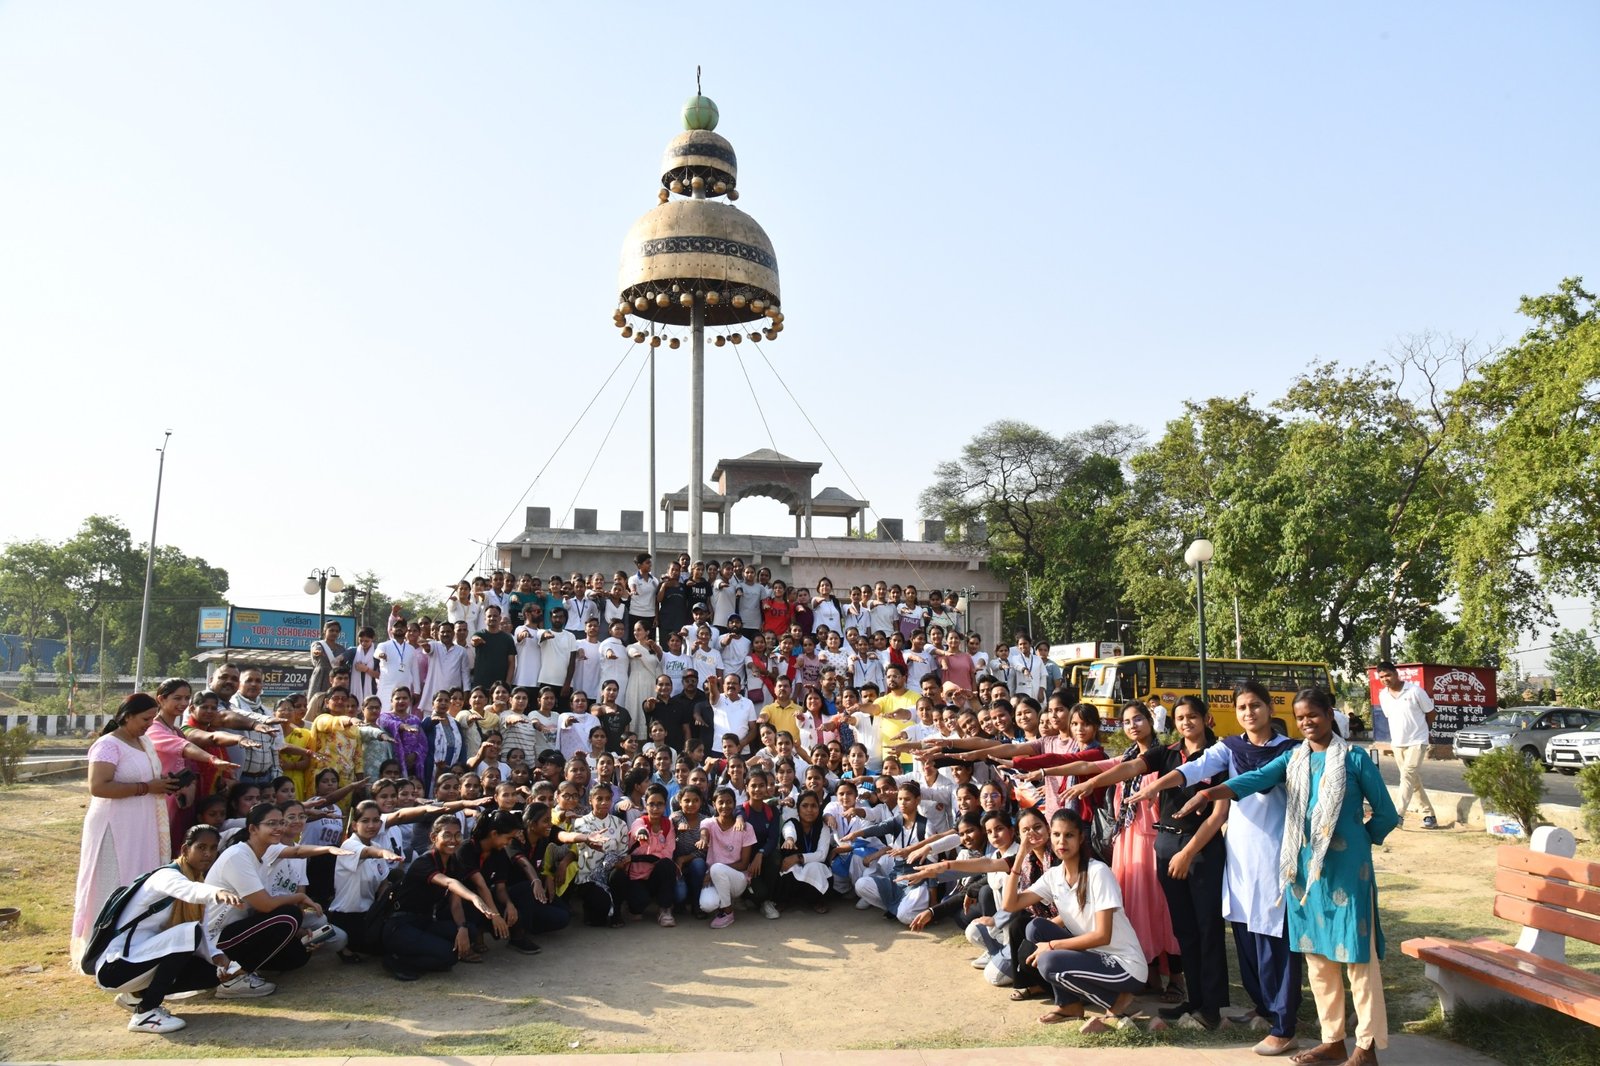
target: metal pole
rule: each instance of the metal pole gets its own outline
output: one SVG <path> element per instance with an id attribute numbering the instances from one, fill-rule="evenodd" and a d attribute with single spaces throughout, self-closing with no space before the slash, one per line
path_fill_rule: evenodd
<path id="1" fill-rule="evenodd" d="M 1204 608 L 1203 563 L 1196 562 L 1199 645 L 1199 684 L 1202 701 L 1209 710 L 1210 706 L 1206 672 L 1206 628 Z"/>
<path id="2" fill-rule="evenodd" d="M 98 663 L 100 671 L 99 702 L 99 713 L 104 713 L 106 668 L 105 659 L 105 619 L 104 610 L 102 607 L 101 612 L 99 651 L 98 656 Z"/>
<path id="3" fill-rule="evenodd" d="M 692 562 L 703 560 L 702 537 L 704 442 L 704 334 L 705 330 L 704 295 L 696 291 L 691 314 L 691 466 L 688 490 L 688 552 Z"/>
<path id="4" fill-rule="evenodd" d="M 142 691 L 145 655 L 153 578 L 153 567 L 156 550 L 160 499 L 164 469 L 165 453 L 172 431 L 168 430 L 164 435 L 163 445 L 159 448 L 158 479 L 152 523 L 152 529 L 147 556 L 147 569 L 142 600 L 140 628 L 137 649 L 135 675 L 135 691 Z"/>
<path id="5" fill-rule="evenodd" d="M 327 576 L 324 572 L 319 580 L 319 635 L 325 626 L 326 620 L 326 598 Z"/>
<path id="6" fill-rule="evenodd" d="M 1031 574 L 1025 574 L 1025 597 L 1027 613 L 1027 629 L 1030 642 L 1034 640 L 1033 627 L 1032 608 L 1034 600 L 1031 584 Z"/>
<path id="7" fill-rule="evenodd" d="M 1240 614 L 1237 594 L 1233 594 L 1233 608 L 1235 627 L 1235 654 L 1237 659 L 1242 659 L 1242 635 L 1240 621 Z"/>
<path id="8" fill-rule="evenodd" d="M 649 364 L 649 466 L 648 497 L 646 511 L 649 520 L 646 550 L 654 557 L 656 550 L 656 447 L 655 350 L 653 346 L 648 354 Z"/>

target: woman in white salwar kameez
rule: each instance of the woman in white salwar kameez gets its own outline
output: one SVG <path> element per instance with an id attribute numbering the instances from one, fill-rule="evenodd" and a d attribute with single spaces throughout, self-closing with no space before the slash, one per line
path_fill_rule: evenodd
<path id="1" fill-rule="evenodd" d="M 803 791 L 796 801 L 796 817 L 781 826 L 780 868 L 776 894 L 778 906 L 809 905 L 814 912 L 821 914 L 830 910 L 827 898 L 833 875 L 828 863 L 835 844 L 832 832 L 822 816 L 822 800 L 815 792 Z"/>

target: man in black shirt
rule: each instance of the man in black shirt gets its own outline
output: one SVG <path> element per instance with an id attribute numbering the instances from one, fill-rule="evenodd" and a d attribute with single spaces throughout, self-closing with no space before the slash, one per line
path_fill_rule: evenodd
<path id="1" fill-rule="evenodd" d="M 471 641 L 477 652 L 472 671 L 472 683 L 489 690 L 496 681 L 512 685 L 516 645 L 511 635 L 501 630 L 501 612 L 499 606 L 491 604 L 485 610 L 485 629 L 474 635 Z"/>
<path id="2" fill-rule="evenodd" d="M 699 675 L 697 670 L 689 669 L 684 671 L 682 678 L 682 692 L 669 702 L 674 709 L 673 713 L 684 726 L 685 744 L 689 738 L 697 738 L 709 748 L 713 726 L 713 715 L 706 692 L 699 688 Z"/>

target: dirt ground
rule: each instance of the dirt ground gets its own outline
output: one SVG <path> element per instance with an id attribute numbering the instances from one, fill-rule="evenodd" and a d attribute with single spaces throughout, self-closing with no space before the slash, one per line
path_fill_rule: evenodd
<path id="1" fill-rule="evenodd" d="M 357 967 L 318 957 L 265 1000 L 223 1002 L 205 996 L 172 1006 L 191 1023 L 183 1033 L 160 1040 L 125 1032 L 125 1015 L 86 979 L 68 972 L 65 946 L 84 797 L 81 786 L 32 786 L 0 792 L 0 906 L 22 905 L 22 926 L 0 935 L 0 1058 L 9 1060 L 163 1055 L 177 1057 L 369 1053 L 493 1054 L 565 1051 L 832 1048 L 1074 1042 L 1085 1038 L 1035 1025 L 1038 1003 L 1012 1003 L 966 964 L 974 952 L 947 927 L 914 934 L 877 914 L 842 905 L 823 917 L 800 911 L 770 922 L 749 911 L 722 932 L 688 920 L 674 930 L 648 922 L 619 931 L 574 928 L 543 938 L 544 953 L 534 959 L 495 949 L 486 961 L 411 984 L 394 983 L 372 960 Z M 1436 1003 L 1418 965 L 1398 953 L 1399 940 L 1421 934 L 1514 936 L 1490 914 L 1494 842 L 1479 831 L 1397 832 L 1376 860 L 1389 950 L 1384 963 L 1393 1026 L 1426 1017 Z M 1248 1042 L 1247 1033 L 1207 1037 L 1175 1032 L 1171 1040 Z"/>

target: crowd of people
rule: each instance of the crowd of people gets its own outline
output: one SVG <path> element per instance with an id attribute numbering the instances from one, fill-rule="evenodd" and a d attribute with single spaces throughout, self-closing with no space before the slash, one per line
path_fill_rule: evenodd
<path id="1" fill-rule="evenodd" d="M 264 706 L 260 670 L 222 662 L 199 693 L 179 677 L 127 699 L 89 754 L 89 792 L 72 933 L 74 960 L 132 1013 L 131 1031 L 166 1034 L 185 1024 L 166 1004 L 211 989 L 218 998 L 265 997 L 315 955 L 376 964 L 400 982 L 479 961 L 497 945 L 528 956 L 569 923 L 613 930 L 650 919 L 664 928 L 854 905 L 918 931 L 939 922 L 965 931 L 983 980 L 1017 1000 L 1048 999 L 1040 1024 L 1131 1014 L 1136 996 L 1158 995 L 1163 1019 L 1212 1030 L 1230 1020 L 1265 1030 L 1254 1050 L 1304 1063 L 1371 1063 L 1388 1040 L 1379 960 L 1384 948 L 1370 851 L 1400 820 L 1371 760 L 1337 733 L 1329 694 L 1305 688 L 1293 700 L 1300 742 L 1274 733 L 1269 692 L 1249 681 L 1233 693 L 1241 735 L 1216 738 L 1206 706 L 1188 696 L 1167 714 L 1130 700 L 1113 723 L 1069 694 L 1059 670 L 1024 634 L 986 650 L 941 591 L 892 586 L 791 588 L 739 560 L 703 564 L 680 557 L 659 578 L 642 552 L 631 575 L 493 576 L 459 584 L 437 617 L 390 617 L 386 641 L 364 627 L 348 647 L 335 621 L 313 645 L 310 690 Z M 1320 1043 L 1299 1051 L 1297 1019 L 1306 978 L 1320 1013 Z M 1230 938 L 1248 1003 L 1231 1010 L 1227 962 Z M 1359 1019 L 1353 1051 L 1347 1050 L 1344 975 Z"/>

